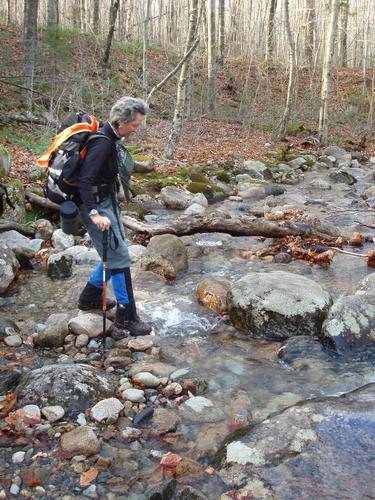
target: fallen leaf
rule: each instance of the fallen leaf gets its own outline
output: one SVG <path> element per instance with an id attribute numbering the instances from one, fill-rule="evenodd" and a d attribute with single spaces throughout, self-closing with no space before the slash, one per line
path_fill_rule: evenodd
<path id="1" fill-rule="evenodd" d="M 174 454 L 170 452 L 169 452 L 161 459 L 160 463 L 163 467 L 170 468 L 175 468 L 177 465 L 182 459 L 182 457 L 176 454 Z"/>
<path id="2" fill-rule="evenodd" d="M 90 484 L 96 480 L 98 474 L 98 470 L 96 468 L 92 467 L 87 470 L 88 471 L 82 472 L 82 473 L 80 477 L 80 486 L 83 487 L 89 486 Z"/>
<path id="3" fill-rule="evenodd" d="M 17 400 L 17 396 L 13 393 L 7 393 L 4 400 L 0 401 L 0 418 L 4 418 L 5 417 L 15 408 Z"/>

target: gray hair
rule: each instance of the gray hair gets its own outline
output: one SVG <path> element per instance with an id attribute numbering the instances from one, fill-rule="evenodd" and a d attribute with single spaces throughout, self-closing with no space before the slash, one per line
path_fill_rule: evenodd
<path id="1" fill-rule="evenodd" d="M 137 114 L 146 115 L 149 110 L 147 103 L 143 100 L 138 98 L 134 98 L 129 96 L 126 96 L 119 99 L 113 106 L 110 112 L 109 120 L 113 126 L 118 127 L 119 122 L 129 123 L 135 120 Z"/>

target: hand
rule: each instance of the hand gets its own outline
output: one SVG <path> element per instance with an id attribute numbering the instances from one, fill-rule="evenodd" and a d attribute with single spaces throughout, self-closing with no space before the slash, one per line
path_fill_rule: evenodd
<path id="1" fill-rule="evenodd" d="M 106 217 L 98 214 L 96 215 L 90 216 L 90 218 L 95 225 L 102 231 L 108 230 L 111 224 L 110 220 Z"/>

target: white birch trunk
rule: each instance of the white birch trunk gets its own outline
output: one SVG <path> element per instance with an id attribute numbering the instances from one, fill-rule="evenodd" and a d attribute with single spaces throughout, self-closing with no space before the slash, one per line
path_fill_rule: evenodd
<path id="1" fill-rule="evenodd" d="M 216 35 L 215 8 L 215 0 L 208 0 L 207 7 L 208 38 L 208 59 L 207 63 L 208 77 L 208 112 L 212 114 L 215 110 L 216 100 Z"/>
<path id="2" fill-rule="evenodd" d="M 35 59 L 37 43 L 37 29 L 38 7 L 38 0 L 25 0 L 24 13 L 23 51 L 24 55 L 23 71 L 24 75 L 24 86 L 22 98 L 24 107 L 30 112 L 32 111 L 32 105 L 33 91 L 34 77 Z"/>

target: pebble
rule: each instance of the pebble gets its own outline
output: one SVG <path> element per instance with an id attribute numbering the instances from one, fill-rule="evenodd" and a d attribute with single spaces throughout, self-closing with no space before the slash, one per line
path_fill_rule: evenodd
<path id="1" fill-rule="evenodd" d="M 4 342 L 7 346 L 12 347 L 18 347 L 22 345 L 22 340 L 20 336 L 16 335 L 12 335 L 4 338 Z"/>
<path id="2" fill-rule="evenodd" d="M 196 397 L 191 398 L 185 402 L 185 406 L 189 407 L 191 409 L 195 412 L 199 413 L 203 411 L 204 409 L 209 407 L 213 407 L 213 402 L 208 399 L 204 397 L 200 396 L 196 396 Z"/>
<path id="3" fill-rule="evenodd" d="M 84 413 L 80 413 L 77 418 L 77 423 L 81 426 L 85 426 L 87 423 L 86 417 L 85 417 Z"/>
<path id="4" fill-rule="evenodd" d="M 107 421 L 112 423 L 117 421 L 120 412 L 123 408 L 123 405 L 119 399 L 112 397 L 98 402 L 91 410 L 90 413 L 91 418 L 96 421 L 99 422 Z"/>
<path id="5" fill-rule="evenodd" d="M 138 429 L 131 427 L 125 427 L 121 432 L 122 436 L 127 439 L 134 439 L 134 440 L 139 438 L 142 436 L 142 432 Z"/>
<path id="6" fill-rule="evenodd" d="M 91 498 L 97 498 L 97 488 L 95 484 L 94 484 L 92 485 L 91 485 L 83 491 L 83 495 L 88 497 Z"/>
<path id="7" fill-rule="evenodd" d="M 145 402 L 146 400 L 144 396 L 144 391 L 139 389 L 127 389 L 123 392 L 123 396 L 128 400 L 135 403 Z"/>
<path id="8" fill-rule="evenodd" d="M 35 487 L 34 491 L 37 493 L 42 495 L 46 493 L 46 491 L 42 486 L 39 486 Z"/>
<path id="9" fill-rule="evenodd" d="M 41 419 L 41 413 L 39 407 L 35 405 L 30 404 L 32 405 L 27 405 L 21 408 L 22 411 L 25 416 L 31 419 L 35 422 L 40 421 Z"/>
<path id="10" fill-rule="evenodd" d="M 70 453 L 75 454 L 80 454 L 88 456 L 95 454 L 99 450 L 100 445 L 99 441 L 92 428 L 85 426 L 87 427 L 79 427 L 71 431 L 64 434 L 61 439 L 61 445 L 62 449 Z"/>
<path id="11" fill-rule="evenodd" d="M 180 395 L 183 391 L 182 387 L 179 383 L 175 382 L 168 385 L 163 389 L 162 393 L 165 397 L 170 398 L 174 398 Z"/>
<path id="12" fill-rule="evenodd" d="M 78 335 L 75 342 L 75 346 L 78 348 L 81 348 L 86 346 L 89 342 L 89 336 L 86 334 L 82 334 Z"/>
<path id="13" fill-rule="evenodd" d="M 99 344 L 98 342 L 94 340 L 90 340 L 88 344 L 87 343 L 87 348 L 90 350 L 95 350 L 99 348 Z"/>
<path id="14" fill-rule="evenodd" d="M 140 372 L 133 377 L 133 383 L 151 388 L 155 388 L 159 386 L 160 384 L 160 379 L 154 375 L 149 372 Z"/>
<path id="15" fill-rule="evenodd" d="M 16 496 L 18 495 L 20 491 L 20 487 L 16 484 L 13 483 L 10 488 L 10 492 L 11 494 Z"/>
<path id="16" fill-rule="evenodd" d="M 41 411 L 44 417 L 51 423 L 55 422 L 59 420 L 64 417 L 65 411 L 63 407 L 55 405 L 57 406 L 48 406 L 44 407 Z"/>
<path id="17" fill-rule="evenodd" d="M 24 461 L 26 452 L 22 451 L 18 451 L 12 455 L 12 462 L 15 464 L 19 464 L 23 462 Z"/>

